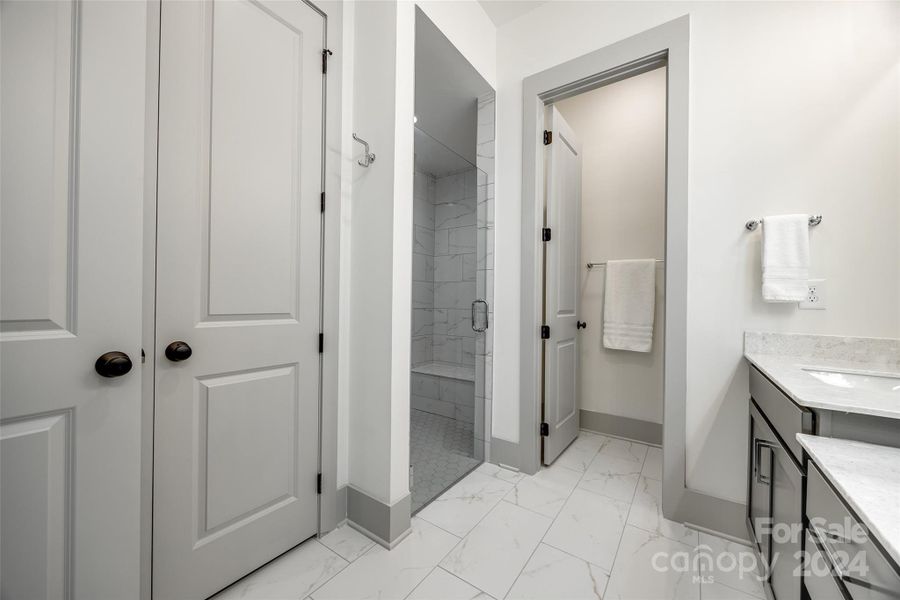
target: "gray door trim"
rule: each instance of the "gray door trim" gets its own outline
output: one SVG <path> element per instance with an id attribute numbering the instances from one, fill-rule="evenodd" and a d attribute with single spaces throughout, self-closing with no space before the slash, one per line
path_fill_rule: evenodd
<path id="1" fill-rule="evenodd" d="M 685 446 L 688 190 L 689 57 L 690 16 L 687 15 L 528 77 L 523 81 L 522 246 L 522 280 L 520 382 L 519 468 L 526 473 L 536 473 L 540 464 L 539 428 L 541 376 L 539 326 L 541 322 L 541 270 L 539 232 L 541 216 L 543 181 L 543 153 L 538 151 L 543 124 L 543 107 L 552 102 L 654 68 L 664 59 L 667 65 L 666 278 L 666 320 L 664 381 L 663 468 L 663 512 L 666 517 L 681 522 L 690 521 L 707 528 L 734 534 L 741 531 L 741 510 L 725 510 L 718 516 L 713 512 L 702 522 L 688 504 L 700 494 L 687 489 L 685 481 Z M 731 524 L 733 514 L 737 516 L 737 523 Z"/>

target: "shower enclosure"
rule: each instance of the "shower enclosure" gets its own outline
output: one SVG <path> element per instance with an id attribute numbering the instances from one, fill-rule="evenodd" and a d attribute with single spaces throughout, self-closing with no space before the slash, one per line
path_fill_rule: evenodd
<path id="1" fill-rule="evenodd" d="M 417 127 L 415 133 L 414 216 L 411 381 L 411 478 L 412 508 L 414 513 L 485 460 L 485 367 L 487 352 L 486 332 L 490 324 L 489 300 L 486 296 L 489 261 L 488 244 L 488 178 L 485 172 Z"/>

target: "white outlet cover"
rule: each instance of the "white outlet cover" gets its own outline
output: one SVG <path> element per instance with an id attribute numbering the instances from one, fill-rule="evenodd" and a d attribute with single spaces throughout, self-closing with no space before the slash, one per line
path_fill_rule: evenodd
<path id="1" fill-rule="evenodd" d="M 799 308 L 805 310 L 826 310 L 827 291 L 825 279 L 812 279 L 808 281 L 808 290 L 807 299 L 799 303 Z"/>

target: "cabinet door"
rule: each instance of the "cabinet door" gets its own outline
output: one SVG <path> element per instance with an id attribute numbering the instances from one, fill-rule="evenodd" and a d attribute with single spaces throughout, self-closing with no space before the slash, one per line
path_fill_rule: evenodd
<path id="1" fill-rule="evenodd" d="M 769 561 L 772 592 L 777 600 L 791 600 L 801 597 L 801 579 L 798 575 L 800 568 L 802 546 L 803 484 L 803 475 L 788 451 L 779 443 L 772 447 L 771 508 L 771 520 L 773 529 Z"/>
<path id="2" fill-rule="evenodd" d="M 770 486 L 773 457 L 770 447 L 774 437 L 758 410 L 751 403 L 750 418 L 750 458 L 748 478 L 748 526 L 757 550 L 767 563 L 769 559 L 770 541 L 769 517 L 771 513 L 771 490 Z"/>

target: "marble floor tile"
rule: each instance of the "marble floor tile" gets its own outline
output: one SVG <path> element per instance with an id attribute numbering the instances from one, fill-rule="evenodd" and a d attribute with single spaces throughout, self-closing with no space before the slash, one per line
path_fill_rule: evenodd
<path id="1" fill-rule="evenodd" d="M 698 542 L 698 532 L 679 523 L 667 519 L 662 515 L 661 492 L 661 482 L 642 476 L 638 482 L 636 491 L 627 520 L 627 524 L 673 540 L 696 546 Z"/>
<path id="2" fill-rule="evenodd" d="M 717 582 L 701 582 L 701 600 L 757 600 L 758 597 L 746 593 L 726 586 Z"/>
<path id="3" fill-rule="evenodd" d="M 591 463 L 579 482 L 578 487 L 621 501 L 631 503 L 640 474 L 642 463 L 606 454 L 600 451 Z"/>
<path id="4" fill-rule="evenodd" d="M 421 582 L 459 541 L 457 537 L 421 519 L 413 518 L 411 533 L 392 550 L 376 545 L 311 595 L 314 600 L 403 599 Z"/>
<path id="5" fill-rule="evenodd" d="M 605 436 L 581 431 L 575 441 L 554 461 L 553 466 L 563 466 L 583 473 L 588 467 L 602 446 L 611 440 Z"/>
<path id="6" fill-rule="evenodd" d="M 550 519 L 506 502 L 501 502 L 441 561 L 441 567 L 496 598 L 503 598 L 512 585 L 550 525 Z"/>
<path id="7" fill-rule="evenodd" d="M 713 560 L 698 560 L 699 565 L 706 565 L 712 563 L 712 569 L 704 569 L 701 574 L 705 580 L 711 580 L 758 598 L 765 598 L 763 586 L 754 566 L 758 566 L 756 555 L 750 547 L 716 536 L 700 532 L 697 552 L 702 558 L 704 554 Z M 731 555 L 728 560 L 720 559 L 723 554 Z M 739 567 L 731 568 L 736 563 Z"/>
<path id="8" fill-rule="evenodd" d="M 513 488 L 513 484 L 483 473 L 473 472 L 433 501 L 418 513 L 419 517 L 443 529 L 460 537 L 465 535 Z"/>
<path id="9" fill-rule="evenodd" d="M 525 476 L 525 474 L 490 463 L 485 462 L 476 469 L 476 472 L 496 477 L 504 481 L 515 484 L 522 480 Z"/>
<path id="10" fill-rule="evenodd" d="M 601 600 L 609 577 L 599 567 L 547 545 L 540 544 L 517 579 L 506 598 L 510 600 Z"/>
<path id="11" fill-rule="evenodd" d="M 437 567 L 416 587 L 406 600 L 492 600 L 489 595 L 442 569 Z"/>
<path id="12" fill-rule="evenodd" d="M 642 475 L 651 479 L 662 480 L 662 449 L 655 447 L 649 447 L 647 452 L 642 471 Z"/>
<path id="13" fill-rule="evenodd" d="M 629 507 L 628 503 L 622 502 L 588 491 L 576 488 L 571 495 L 545 537 L 543 542 L 574 555 L 602 568 L 605 572 L 609 572 L 612 567 L 621 535 L 626 523 Z"/>
<path id="14" fill-rule="evenodd" d="M 246 599 L 253 600 L 272 600 L 304 598 L 346 567 L 348 562 L 315 540 L 308 540 L 260 569 L 243 578 L 213 597 L 216 600 Z"/>
<path id="15" fill-rule="evenodd" d="M 615 438 L 608 438 L 599 449 L 597 453 L 612 458 L 616 458 L 636 462 L 642 465 L 648 450 L 648 446 L 637 442 L 632 442 Z"/>
<path id="16" fill-rule="evenodd" d="M 693 548 L 689 545 L 673 541 L 628 525 L 624 531 L 604 598 L 604 600 L 700 600 L 700 584 L 691 568 Z"/>
<path id="17" fill-rule="evenodd" d="M 506 494 L 503 500 L 552 518 L 556 516 L 580 479 L 580 473 L 570 469 L 554 465 L 550 467 L 545 467 L 533 476 L 525 478 L 517 483 L 515 487 Z"/>
<path id="18" fill-rule="evenodd" d="M 352 562 L 361 556 L 373 546 L 374 542 L 361 533 L 345 523 L 323 536 L 319 541 L 324 545 L 339 555 L 346 560 Z"/>

